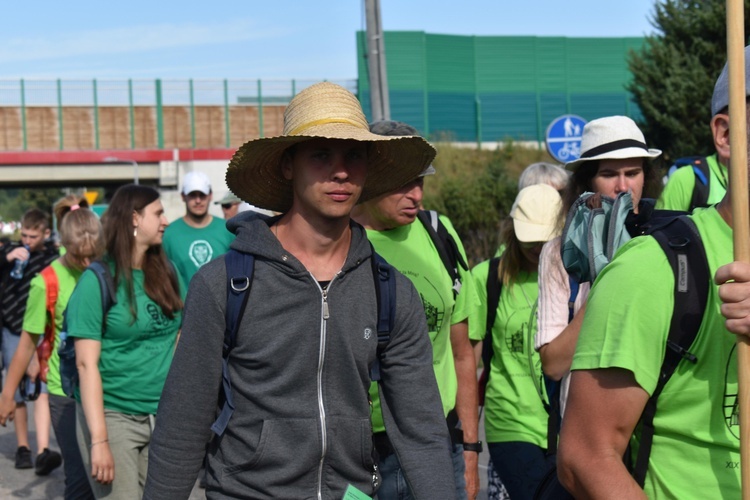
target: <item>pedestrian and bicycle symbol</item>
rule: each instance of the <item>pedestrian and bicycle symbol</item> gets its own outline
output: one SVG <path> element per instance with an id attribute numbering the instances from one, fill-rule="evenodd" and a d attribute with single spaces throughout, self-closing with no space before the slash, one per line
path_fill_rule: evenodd
<path id="1" fill-rule="evenodd" d="M 586 121 L 579 116 L 569 114 L 560 116 L 551 122 L 546 131 L 546 144 L 547 150 L 551 156 L 561 163 L 572 161 L 578 159 L 580 155 L 581 138 Z"/>

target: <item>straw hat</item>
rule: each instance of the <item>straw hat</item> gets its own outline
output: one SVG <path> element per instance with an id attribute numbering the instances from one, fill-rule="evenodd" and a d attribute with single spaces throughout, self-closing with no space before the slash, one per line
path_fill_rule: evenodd
<path id="1" fill-rule="evenodd" d="M 283 177 L 280 166 L 284 151 L 295 144 L 314 138 L 347 139 L 370 143 L 368 150 L 367 178 L 359 201 L 362 202 L 394 190 L 413 180 L 430 165 L 436 153 L 435 149 L 425 140 L 417 136 L 383 136 L 371 133 L 360 104 L 354 95 L 339 85 L 323 82 L 307 88 L 294 97 L 285 110 L 283 136 L 251 140 L 240 147 L 231 159 L 226 175 L 226 182 L 231 191 L 244 200 L 256 206 L 284 213 L 292 206 L 293 198 L 291 182 Z"/>
<path id="2" fill-rule="evenodd" d="M 513 219 L 514 231 L 518 240 L 522 242 L 546 242 L 558 235 L 559 231 L 557 223 L 558 215 L 562 207 L 562 201 L 559 193 L 552 186 L 545 184 L 537 184 L 526 187 L 519 192 L 510 211 L 510 215 Z"/>
<path id="3" fill-rule="evenodd" d="M 610 116 L 590 121 L 584 126 L 581 145 L 581 156 L 576 160 L 566 163 L 565 168 L 574 172 L 583 162 L 605 159 L 645 158 L 654 158 L 661 155 L 661 150 L 647 148 L 643 134 L 636 124 L 631 118 L 624 116 Z"/>

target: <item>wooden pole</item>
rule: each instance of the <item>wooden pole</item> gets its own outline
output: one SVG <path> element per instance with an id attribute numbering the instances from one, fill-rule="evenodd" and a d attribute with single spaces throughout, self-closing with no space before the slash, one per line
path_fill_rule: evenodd
<path id="1" fill-rule="evenodd" d="M 734 260 L 739 261 L 750 262 L 750 215 L 748 207 L 747 127 L 746 116 L 744 12 L 744 0 L 727 0 L 727 33 L 729 89 L 730 142 L 731 146 L 730 171 L 730 182 L 734 244 Z M 750 500 L 750 340 L 747 336 L 737 335 L 738 367 L 738 392 L 740 435 L 742 500 Z"/>

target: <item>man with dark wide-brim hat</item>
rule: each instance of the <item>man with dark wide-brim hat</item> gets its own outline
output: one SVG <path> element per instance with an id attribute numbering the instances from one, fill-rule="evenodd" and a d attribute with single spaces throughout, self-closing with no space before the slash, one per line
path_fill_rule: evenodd
<path id="1" fill-rule="evenodd" d="M 182 334 L 160 404 L 159 421 L 151 445 L 149 468 L 144 498 L 188 498 L 203 459 L 205 444 L 208 440 L 206 497 L 299 498 L 339 499 L 355 489 L 373 497 L 381 481 L 373 453 L 369 398 L 370 367 L 379 362 L 386 429 L 417 498 L 452 498 L 455 491 L 447 431 L 432 365 L 432 354 L 421 300 L 409 280 L 391 268 L 395 296 L 390 333 L 378 348 L 378 301 L 373 270 L 373 252 L 363 228 L 349 219 L 353 205 L 400 187 L 429 166 L 436 152 L 422 137 L 389 137 L 371 134 L 357 97 L 336 84 L 320 83 L 305 89 L 291 101 L 285 112 L 283 136 L 253 140 L 238 148 L 227 169 L 227 185 L 241 200 L 282 214 L 271 218 L 241 212 L 227 224 L 236 235 L 232 249 L 255 257 L 246 308 L 232 347 L 224 348 L 228 278 L 225 263 L 217 260 L 203 267 L 193 279 L 187 297 Z M 226 361 L 231 404 L 220 406 L 223 355 L 227 350 Z M 223 420 L 214 422 L 220 409 Z"/>

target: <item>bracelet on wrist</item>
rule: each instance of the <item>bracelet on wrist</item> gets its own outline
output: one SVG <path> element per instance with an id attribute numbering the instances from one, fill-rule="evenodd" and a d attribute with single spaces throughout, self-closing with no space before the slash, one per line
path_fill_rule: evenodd
<path id="1" fill-rule="evenodd" d="M 91 443 L 90 448 L 90 449 L 94 447 L 94 446 L 100 444 L 109 442 L 108 441 L 108 439 L 103 439 L 105 440 L 102 440 Z"/>
<path id="2" fill-rule="evenodd" d="M 470 451 L 480 453 L 483 451 L 482 441 L 478 441 L 474 443 L 468 443 L 464 442 L 463 447 L 464 451 Z"/>

